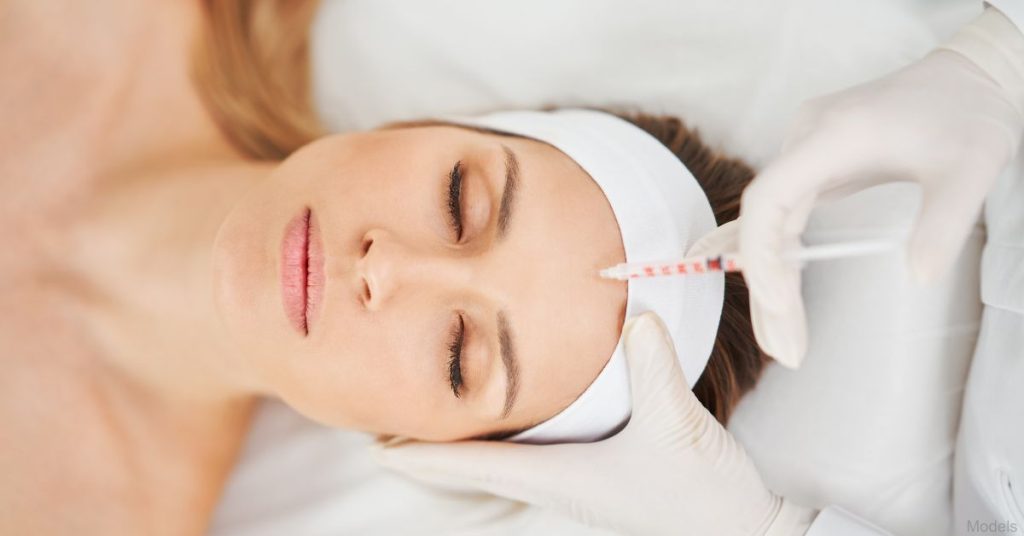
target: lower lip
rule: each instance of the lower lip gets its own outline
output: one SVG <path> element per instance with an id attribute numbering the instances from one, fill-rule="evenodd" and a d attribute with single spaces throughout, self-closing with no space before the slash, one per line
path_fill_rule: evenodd
<path id="1" fill-rule="evenodd" d="M 323 251 L 317 222 L 310 209 L 306 208 L 297 216 L 290 221 L 286 227 L 281 249 L 281 277 L 282 301 L 285 313 L 292 327 L 304 336 L 308 335 L 319 311 L 325 282 L 323 268 Z"/>

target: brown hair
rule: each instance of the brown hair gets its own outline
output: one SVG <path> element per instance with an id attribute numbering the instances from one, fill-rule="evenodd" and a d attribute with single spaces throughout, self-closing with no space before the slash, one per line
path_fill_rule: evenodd
<path id="1" fill-rule="evenodd" d="M 225 136 L 245 155 L 257 159 L 281 159 L 324 133 L 312 109 L 309 83 L 308 46 L 309 25 L 318 1 L 268 0 L 258 2 L 205 0 L 206 21 L 204 33 L 195 51 L 193 75 L 196 87 Z M 741 274 L 726 274 L 725 297 L 718 334 L 707 367 L 694 388 L 695 395 L 720 422 L 726 423 L 742 395 L 754 386 L 769 358 L 757 347 L 750 320 L 748 292 Z M 719 225 L 738 217 L 741 193 L 755 173 L 743 162 L 711 149 L 676 117 L 639 114 L 619 114 L 663 143 L 691 170 L 706 193 Z M 408 123 L 413 126 L 432 122 Z"/>
<path id="2" fill-rule="evenodd" d="M 753 387 L 770 358 L 757 346 L 751 323 L 748 291 L 742 274 L 729 272 L 725 277 L 725 293 L 722 314 L 716 339 L 707 367 L 693 389 L 697 398 L 724 425 L 742 396 Z M 738 217 L 742 191 L 755 175 L 753 169 L 740 160 L 726 156 L 706 145 L 696 131 L 688 129 L 680 119 L 669 116 L 658 116 L 639 113 L 620 115 L 657 139 L 677 156 L 695 176 L 708 198 L 719 226 Z"/>

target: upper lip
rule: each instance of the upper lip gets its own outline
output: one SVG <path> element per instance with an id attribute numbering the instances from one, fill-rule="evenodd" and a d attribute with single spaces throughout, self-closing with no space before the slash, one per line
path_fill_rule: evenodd
<path id="1" fill-rule="evenodd" d="M 319 226 L 309 207 L 290 221 L 286 228 L 282 244 L 282 261 L 281 278 L 283 303 L 286 315 L 294 328 L 304 335 L 308 335 L 311 324 L 315 320 L 323 294 L 324 283 L 323 250 L 319 234 Z"/>
<path id="2" fill-rule="evenodd" d="M 317 318 L 320 310 L 326 282 L 324 267 L 325 260 L 319 224 L 311 210 L 307 227 L 306 254 L 306 306 L 305 310 L 307 331 L 309 331 L 309 327 Z"/>

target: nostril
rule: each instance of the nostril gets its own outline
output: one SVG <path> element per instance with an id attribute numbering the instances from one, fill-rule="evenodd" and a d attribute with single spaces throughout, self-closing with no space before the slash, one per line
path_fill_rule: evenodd
<path id="1" fill-rule="evenodd" d="M 362 296 L 364 303 L 369 303 L 372 298 L 372 294 L 370 286 L 367 280 L 363 278 L 363 289 Z"/>
<path id="2" fill-rule="evenodd" d="M 363 239 L 361 246 L 361 253 L 363 257 L 368 253 L 370 248 L 373 244 L 373 238 L 368 236 Z"/>

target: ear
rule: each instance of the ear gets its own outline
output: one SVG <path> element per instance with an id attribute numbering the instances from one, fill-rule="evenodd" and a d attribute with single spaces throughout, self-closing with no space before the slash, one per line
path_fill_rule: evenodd
<path id="1" fill-rule="evenodd" d="M 727 222 L 701 237 L 688 249 L 685 255 L 687 257 L 726 253 L 734 253 L 738 251 L 738 245 L 739 219 L 737 219 Z"/>

